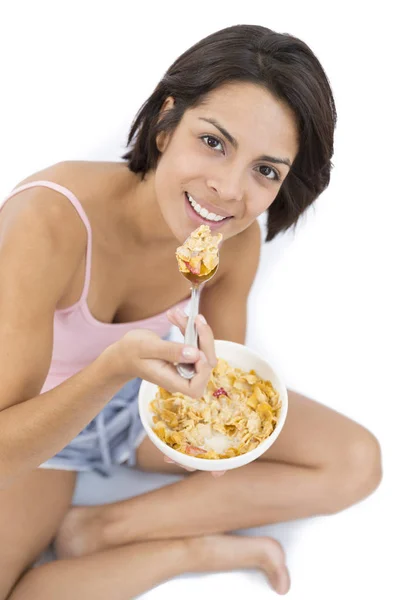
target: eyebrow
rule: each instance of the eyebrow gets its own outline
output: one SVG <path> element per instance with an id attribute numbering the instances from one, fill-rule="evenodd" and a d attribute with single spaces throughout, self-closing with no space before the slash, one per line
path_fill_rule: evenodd
<path id="1" fill-rule="evenodd" d="M 221 133 L 230 143 L 236 150 L 239 144 L 235 138 L 220 124 L 215 119 L 199 117 L 200 120 L 207 122 L 211 124 L 217 128 Z M 261 155 L 258 160 L 262 160 L 276 164 L 284 164 L 290 168 L 292 165 L 291 161 L 287 158 L 281 158 L 275 157 L 268 155 Z"/>

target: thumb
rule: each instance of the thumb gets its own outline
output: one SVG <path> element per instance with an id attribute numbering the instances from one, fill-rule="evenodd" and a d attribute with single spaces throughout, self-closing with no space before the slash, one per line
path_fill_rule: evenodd
<path id="1" fill-rule="evenodd" d="M 148 340 L 147 339 L 147 344 L 142 346 L 142 358 L 155 359 L 159 359 L 171 363 L 177 363 L 181 362 L 188 363 L 193 363 L 198 361 L 200 357 L 200 350 L 191 346 L 185 346 L 184 344 L 176 342 L 166 341 L 159 338 L 153 338 Z"/>

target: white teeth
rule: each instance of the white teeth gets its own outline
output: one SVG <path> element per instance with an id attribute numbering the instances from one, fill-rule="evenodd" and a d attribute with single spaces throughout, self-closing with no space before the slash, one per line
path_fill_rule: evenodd
<path id="1" fill-rule="evenodd" d="M 195 201 L 193 199 L 188 193 L 187 197 L 191 205 L 196 212 L 205 219 L 207 220 L 214 221 L 218 222 L 226 218 L 226 217 L 221 216 L 214 213 L 209 213 L 208 211 Z"/>

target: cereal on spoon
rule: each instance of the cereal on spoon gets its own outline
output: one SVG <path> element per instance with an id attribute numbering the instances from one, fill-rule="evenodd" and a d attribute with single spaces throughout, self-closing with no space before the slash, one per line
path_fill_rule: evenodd
<path id="1" fill-rule="evenodd" d="M 211 235 L 210 227 L 206 225 L 202 225 L 192 232 L 183 245 L 177 248 L 176 255 L 180 272 L 185 275 L 188 274 L 190 280 L 190 274 L 201 277 L 209 275 L 212 271 L 218 267 L 219 259 L 218 247 L 222 239 L 222 234 Z"/>

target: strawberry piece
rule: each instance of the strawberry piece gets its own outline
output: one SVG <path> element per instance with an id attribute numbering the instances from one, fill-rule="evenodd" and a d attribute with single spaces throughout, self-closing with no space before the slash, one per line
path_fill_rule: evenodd
<path id="1" fill-rule="evenodd" d="M 223 387 L 220 388 L 214 391 L 213 396 L 217 398 L 221 396 L 222 395 L 224 395 L 228 397 L 228 395 L 226 391 Z"/>
<path id="2" fill-rule="evenodd" d="M 203 454 L 207 452 L 206 450 L 201 448 L 189 445 L 187 446 L 186 447 L 186 453 L 191 455 L 195 456 L 198 454 Z"/>
<path id="3" fill-rule="evenodd" d="M 184 261 L 189 271 L 196 275 L 198 275 L 200 274 L 201 264 L 200 262 L 197 266 L 194 266 L 192 265 L 188 262 Z"/>

